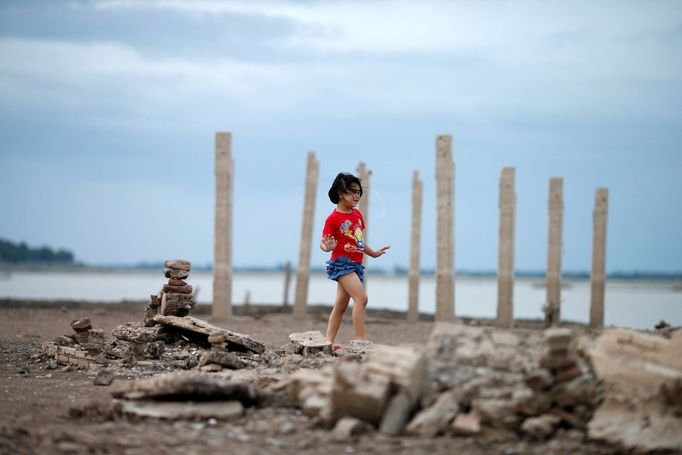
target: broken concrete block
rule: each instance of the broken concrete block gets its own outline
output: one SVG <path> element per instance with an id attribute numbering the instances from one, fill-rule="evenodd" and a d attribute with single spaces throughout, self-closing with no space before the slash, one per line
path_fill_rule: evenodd
<path id="1" fill-rule="evenodd" d="M 474 436 L 480 434 L 481 428 L 480 418 L 475 413 L 459 413 L 455 418 L 452 425 L 453 434 L 459 436 Z"/>
<path id="2" fill-rule="evenodd" d="M 459 406 L 456 400 L 454 391 L 447 391 L 440 394 L 433 405 L 420 411 L 409 423 L 406 430 L 408 434 L 425 437 L 433 437 L 447 429 L 459 411 Z"/>
<path id="3" fill-rule="evenodd" d="M 647 451 L 682 450 L 682 418 L 678 408 L 671 404 L 663 392 L 665 385 L 682 379 L 682 334 L 673 333 L 670 339 L 625 329 L 609 328 L 595 341 L 589 355 L 592 365 L 597 376 L 605 385 L 606 397 L 588 425 L 588 434 L 590 439 L 617 444 L 630 450 Z"/>
<path id="4" fill-rule="evenodd" d="M 331 367 L 327 367 L 320 370 L 306 369 L 302 368 L 295 372 L 291 377 L 287 385 L 290 395 L 294 398 L 301 408 L 304 414 L 311 417 L 316 416 L 321 417 L 323 421 L 329 421 L 329 416 L 321 415 L 327 408 L 327 414 L 330 405 L 332 385 L 333 385 L 333 371 Z"/>
<path id="5" fill-rule="evenodd" d="M 215 351 L 206 351 L 202 353 L 199 359 L 199 367 L 209 364 L 215 364 L 232 369 L 240 369 L 246 367 L 246 364 L 234 353 L 223 351 Z"/>
<path id="6" fill-rule="evenodd" d="M 342 417 L 336 424 L 333 430 L 333 436 L 334 440 L 341 442 L 350 440 L 354 437 L 368 431 L 369 429 L 368 425 L 364 422 L 356 418 L 350 417 Z"/>
<path id="7" fill-rule="evenodd" d="M 247 335 L 242 334 L 225 329 L 219 329 L 210 333 L 208 340 L 212 345 L 222 347 L 228 350 L 242 352 L 250 351 L 259 354 L 264 352 L 265 346 L 261 343 L 253 339 Z"/>
<path id="8" fill-rule="evenodd" d="M 404 429 L 414 408 L 414 404 L 412 398 L 404 391 L 398 393 L 391 398 L 388 403 L 384 412 L 379 428 L 380 432 L 387 435 L 394 436 L 400 435 Z"/>
<path id="9" fill-rule="evenodd" d="M 159 340 L 165 337 L 162 332 L 162 326 L 156 325 L 152 327 L 148 327 L 141 323 L 136 321 L 132 321 L 120 325 L 112 331 L 112 336 L 118 339 L 135 343 L 145 343 Z"/>
<path id="10" fill-rule="evenodd" d="M 125 401 L 121 403 L 122 411 L 125 415 L 143 418 L 149 418 L 167 420 L 178 420 L 182 419 L 193 420 L 205 420 L 213 418 L 224 421 L 230 420 L 241 417 L 244 412 L 244 406 L 238 401 L 185 402 L 176 403 L 172 402 L 137 402 Z"/>
<path id="11" fill-rule="evenodd" d="M 307 356 L 314 355 L 320 352 L 331 355 L 332 353 L 332 343 L 327 340 L 320 331 L 309 331 L 307 332 L 298 332 L 290 334 L 289 337 L 292 352 Z"/>
<path id="12" fill-rule="evenodd" d="M 110 371 L 104 370 L 100 370 L 97 374 L 94 380 L 94 385 L 107 386 L 108 386 L 113 382 L 114 376 Z"/>
<path id="13" fill-rule="evenodd" d="M 345 363 L 336 366 L 334 373 L 334 381 L 331 396 L 331 418 L 333 422 L 344 416 L 353 416 L 377 426 L 381 421 L 388 398 L 391 384 L 389 376 L 384 374 L 369 374 L 357 364 L 351 363 Z"/>
<path id="14" fill-rule="evenodd" d="M 511 398 L 515 405 L 516 414 L 521 414 L 527 416 L 536 416 L 548 412 L 552 404 L 552 399 L 549 394 L 539 393 L 535 393 L 527 388 L 519 388 L 513 391 Z"/>
<path id="15" fill-rule="evenodd" d="M 561 355 L 555 355 L 549 352 L 541 358 L 540 363 L 540 367 L 547 369 L 559 370 L 568 369 L 572 367 L 576 364 L 576 359 L 573 354 Z"/>
<path id="16" fill-rule="evenodd" d="M 561 419 L 555 415 L 545 414 L 538 417 L 529 417 L 522 423 L 521 428 L 522 431 L 532 438 L 541 439 L 548 437 L 554 432 Z"/>
<path id="17" fill-rule="evenodd" d="M 424 396 L 430 385 L 430 379 L 428 369 L 428 363 L 426 355 L 421 351 L 411 347 L 393 347 L 376 345 L 374 349 L 368 353 L 366 361 L 363 365 L 363 373 L 368 374 L 386 375 L 392 384 L 401 391 L 405 391 L 415 404 Z"/>
<path id="18" fill-rule="evenodd" d="M 198 342 L 208 345 L 212 344 L 219 347 L 225 347 L 227 350 L 244 352 L 249 351 L 257 353 L 261 353 L 265 350 L 265 346 L 261 343 L 247 336 L 215 326 L 203 320 L 189 316 L 183 317 L 161 315 L 157 315 L 152 319 L 156 323 L 175 328 Z"/>
<path id="19" fill-rule="evenodd" d="M 177 259 L 170 259 L 164 261 L 164 267 L 167 268 L 175 269 L 179 270 L 190 271 L 191 267 L 191 261 L 187 260 Z"/>
<path id="20" fill-rule="evenodd" d="M 566 328 L 562 328 L 554 327 L 556 328 L 551 328 L 544 331 L 544 335 L 545 339 L 550 346 L 555 347 L 565 347 L 569 345 L 572 339 L 573 335 L 572 331 Z"/>
<path id="21" fill-rule="evenodd" d="M 89 319 L 90 318 L 81 318 L 71 322 L 71 326 L 74 331 L 77 332 L 85 332 L 91 329 L 92 329 L 92 325 Z"/>
<path id="22" fill-rule="evenodd" d="M 188 400 L 237 400 L 247 406 L 256 404 L 260 398 L 258 390 L 252 385 L 242 382 L 218 378 L 201 374 L 165 374 L 146 379 L 142 379 L 124 384 L 117 390 L 112 391 L 112 397 L 135 400 L 145 399 L 164 400 L 176 400 L 180 398 Z"/>

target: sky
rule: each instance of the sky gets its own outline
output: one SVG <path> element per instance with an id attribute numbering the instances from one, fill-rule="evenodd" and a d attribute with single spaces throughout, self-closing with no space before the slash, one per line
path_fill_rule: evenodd
<path id="1" fill-rule="evenodd" d="M 682 5 L 679 1 L 428 0 L 420 1 L 183 1 L 94 0 L 90 1 L 0 1 L 0 238 L 70 249 L 80 261 L 95 264 L 154 262 L 178 256 L 202 265 L 212 263 L 215 194 L 214 139 L 216 131 L 232 132 L 235 167 L 233 263 L 238 266 L 270 266 L 298 260 L 307 151 L 314 151 L 320 163 L 313 242 L 316 246 L 325 217 L 334 209 L 325 193 L 339 171 L 354 172 L 360 160 L 371 170 L 367 241 L 374 248 L 391 244 L 391 253 L 375 261 L 384 268 L 409 265 L 412 173 L 418 171 L 424 186 L 420 266 L 431 269 L 435 263 L 435 145 L 437 134 L 452 134 L 455 169 L 455 260 L 458 270 L 495 270 L 497 266 L 499 175 L 505 165 L 516 168 L 516 225 L 515 262 L 517 270 L 542 271 L 546 267 L 549 178 L 564 178 L 563 270 L 589 271 L 591 265 L 592 215 L 596 188 L 609 188 L 606 271 L 682 272 Z M 312 265 L 323 266 L 326 255 L 314 247 Z"/>

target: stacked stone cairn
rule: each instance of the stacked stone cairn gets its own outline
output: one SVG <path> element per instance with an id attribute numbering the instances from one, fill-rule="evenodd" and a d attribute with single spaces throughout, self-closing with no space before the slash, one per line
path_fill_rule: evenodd
<path id="1" fill-rule="evenodd" d="M 192 286 L 185 281 L 189 275 L 191 267 L 191 262 L 187 260 L 177 259 L 169 259 L 164 262 L 164 276 L 170 280 L 163 287 L 158 294 L 150 296 L 150 302 L 145 311 L 145 324 L 148 326 L 154 326 L 153 317 L 158 314 L 183 317 L 188 315 L 195 304 L 193 290 Z"/>
<path id="2" fill-rule="evenodd" d="M 571 345 L 573 335 L 571 329 L 561 328 L 553 328 L 545 331 L 545 338 L 547 345 L 546 351 L 540 361 L 540 366 L 547 369 L 551 372 L 556 383 L 567 382 L 581 375 L 581 370 L 577 363 L 577 357 Z"/>

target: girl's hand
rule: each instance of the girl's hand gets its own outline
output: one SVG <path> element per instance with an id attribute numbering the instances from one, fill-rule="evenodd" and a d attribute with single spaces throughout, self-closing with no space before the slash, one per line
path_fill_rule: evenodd
<path id="1" fill-rule="evenodd" d="M 323 236 L 321 241 L 320 246 L 323 251 L 328 252 L 333 251 L 337 245 L 337 242 L 333 236 L 329 235 L 330 236 Z"/>
<path id="2" fill-rule="evenodd" d="M 374 250 L 374 255 L 373 253 L 372 257 L 377 258 L 385 254 L 388 249 L 390 249 L 390 246 L 385 246 L 377 250 Z"/>

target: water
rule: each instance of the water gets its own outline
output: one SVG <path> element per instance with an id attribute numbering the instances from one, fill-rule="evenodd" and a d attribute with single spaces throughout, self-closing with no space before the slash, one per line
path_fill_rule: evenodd
<path id="1" fill-rule="evenodd" d="M 144 300 L 157 292 L 165 281 L 159 271 L 120 271 L 44 272 L 13 272 L 8 275 L 0 275 L 0 298 L 68 300 L 111 302 L 125 300 Z M 682 325 L 682 292 L 674 289 L 672 283 L 607 282 L 605 324 L 636 328 L 651 328 L 661 319 L 673 325 Z M 456 316 L 494 318 L 496 310 L 496 280 L 492 278 L 459 277 L 456 282 Z M 277 273 L 236 273 L 233 280 L 233 302 L 241 305 L 248 290 L 252 304 L 280 304 L 283 300 L 284 276 Z M 369 276 L 368 291 L 370 307 L 407 311 L 407 276 Z M 514 292 L 515 318 L 539 319 L 543 317 L 541 308 L 546 299 L 542 279 L 517 279 Z M 587 322 L 589 318 L 590 286 L 588 281 L 566 281 L 567 287 L 562 289 L 562 320 Z M 309 303 L 332 305 L 336 284 L 322 275 L 312 275 L 309 288 Z M 198 304 L 209 304 L 212 299 L 212 272 L 191 272 L 188 282 L 198 289 Z M 420 284 L 420 312 L 433 314 L 435 310 L 435 281 L 433 277 L 422 277 Z M 295 280 L 292 276 L 289 301 L 293 301 Z"/>

